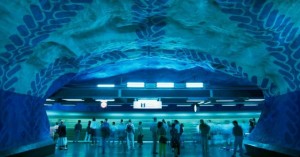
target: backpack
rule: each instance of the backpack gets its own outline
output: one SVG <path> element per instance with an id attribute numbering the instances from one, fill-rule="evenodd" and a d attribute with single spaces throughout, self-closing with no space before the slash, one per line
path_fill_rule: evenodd
<path id="1" fill-rule="evenodd" d="M 127 124 L 126 131 L 127 132 L 129 133 L 133 131 L 133 128 L 131 124 Z"/>

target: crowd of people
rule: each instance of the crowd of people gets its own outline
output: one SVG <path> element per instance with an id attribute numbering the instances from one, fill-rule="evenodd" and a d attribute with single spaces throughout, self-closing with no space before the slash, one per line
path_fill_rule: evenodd
<path id="1" fill-rule="evenodd" d="M 104 121 L 97 122 L 95 117 L 92 121 L 88 121 L 87 128 L 86 126 L 85 133 L 84 142 L 89 142 L 93 145 L 102 146 L 102 152 L 104 155 L 106 148 L 106 144 L 114 144 L 116 141 L 119 144 L 126 145 L 128 150 L 135 150 L 135 136 L 136 134 L 138 147 L 142 147 L 143 143 L 144 131 L 143 124 L 140 120 L 136 129 L 130 118 L 126 123 L 122 118 L 117 126 L 115 122 L 109 123 L 107 118 L 104 119 Z M 173 120 L 172 123 L 169 121 L 167 122 L 163 119 L 159 122 L 155 116 L 149 129 L 152 135 L 152 154 L 164 157 L 166 156 L 167 145 L 170 145 L 175 157 L 180 155 L 180 149 L 183 148 L 184 137 L 183 136 L 184 128 L 184 124 L 179 122 L 178 120 Z M 199 132 L 199 136 L 201 141 L 203 156 L 209 156 L 209 142 L 208 142 L 211 138 L 211 126 L 202 119 L 201 119 L 198 126 Z M 60 150 L 67 150 L 67 130 L 63 120 L 59 121 L 54 127 L 53 137 L 56 142 L 57 146 Z M 243 149 L 242 147 L 243 139 L 245 135 L 243 130 L 236 120 L 231 123 L 233 124 L 232 133 L 234 137 L 234 144 L 233 153 L 232 157 L 235 157 L 238 146 L 241 157 L 243 155 Z M 82 128 L 81 120 L 78 120 L 74 127 L 74 137 L 73 142 L 77 143 L 80 139 L 80 135 L 83 129 Z M 249 133 L 251 133 L 254 128 L 256 123 L 254 118 L 249 120 Z M 157 144 L 158 146 L 158 153 L 157 150 Z"/>

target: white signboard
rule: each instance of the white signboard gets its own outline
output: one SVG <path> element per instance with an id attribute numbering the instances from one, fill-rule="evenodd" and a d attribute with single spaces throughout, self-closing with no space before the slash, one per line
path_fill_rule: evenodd
<path id="1" fill-rule="evenodd" d="M 134 101 L 133 104 L 133 108 L 136 109 L 162 109 L 162 103 L 161 101 L 153 100 L 136 100 L 138 101 Z"/>

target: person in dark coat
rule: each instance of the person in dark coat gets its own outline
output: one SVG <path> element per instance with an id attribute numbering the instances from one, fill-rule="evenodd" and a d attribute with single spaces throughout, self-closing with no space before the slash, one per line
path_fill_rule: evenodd
<path id="1" fill-rule="evenodd" d="M 64 124 L 64 121 L 61 121 L 59 126 L 58 129 L 58 133 L 59 137 L 58 142 L 59 140 L 58 144 L 59 142 L 59 149 L 61 150 L 65 149 L 63 150 L 67 150 L 67 138 L 66 134 L 67 136 L 66 127 Z"/>
<path id="2" fill-rule="evenodd" d="M 209 125 L 205 123 L 203 119 L 201 119 L 200 122 L 199 128 L 202 141 L 202 146 L 203 156 L 208 156 L 208 139 L 210 130 L 210 126 Z"/>
<path id="3" fill-rule="evenodd" d="M 232 157 L 235 157 L 236 155 L 237 148 L 239 145 L 239 149 L 240 155 L 242 157 L 243 155 L 243 150 L 242 146 L 243 142 L 243 128 L 242 130 L 241 126 L 239 126 L 237 121 L 234 121 L 232 122 L 234 126 L 232 132 L 233 130 L 233 134 L 235 138 L 234 141 L 234 151 Z"/>

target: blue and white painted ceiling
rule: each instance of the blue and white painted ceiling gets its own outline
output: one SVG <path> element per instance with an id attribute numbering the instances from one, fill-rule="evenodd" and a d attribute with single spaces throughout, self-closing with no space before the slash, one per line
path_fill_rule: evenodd
<path id="1" fill-rule="evenodd" d="M 0 6 L 0 30 L 1 34 L 0 47 L 0 85 L 3 90 L 40 97 L 44 97 L 50 94 L 49 90 L 51 86 L 55 86 L 54 91 L 73 80 L 76 82 L 98 79 L 127 74 L 131 72 L 157 69 L 158 71 L 165 69 L 179 71 L 198 68 L 199 71 L 217 73 L 216 76 L 222 75 L 222 77 L 212 77 L 217 82 L 223 82 L 230 84 L 237 81 L 228 81 L 235 77 L 239 80 L 248 80 L 265 91 L 266 95 L 278 95 L 298 90 L 300 77 L 300 60 L 299 11 L 300 1 L 263 1 L 244 0 L 240 1 L 210 0 L 155 0 L 151 1 L 141 0 L 66 0 L 62 1 L 50 0 L 32 0 L 20 1 L 2 0 Z M 176 76 L 175 81 L 180 81 L 180 76 Z M 207 80 L 202 74 L 203 80 Z M 145 80 L 149 76 L 143 76 Z M 195 77 L 195 72 L 191 76 Z"/>

